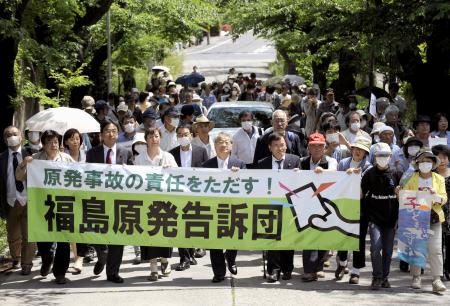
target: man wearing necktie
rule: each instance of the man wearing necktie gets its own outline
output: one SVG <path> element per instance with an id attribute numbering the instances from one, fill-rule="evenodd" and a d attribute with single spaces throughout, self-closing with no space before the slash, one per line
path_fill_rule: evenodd
<path id="1" fill-rule="evenodd" d="M 4 140 L 9 148 L 0 154 L 0 192 L 1 196 L 0 209 L 0 217 L 7 220 L 7 235 L 10 252 L 13 262 L 13 266 L 17 267 L 20 263 L 22 276 L 31 274 L 32 261 L 36 247 L 34 243 L 28 243 L 27 214 L 27 192 L 25 183 L 16 179 L 15 174 L 17 168 L 24 158 L 30 155 L 32 152 L 26 150 L 21 146 L 22 138 L 20 131 L 15 126 L 10 126 L 5 129 L 3 135 Z"/>
<path id="2" fill-rule="evenodd" d="M 245 162 L 230 156 L 231 152 L 232 144 L 231 136 L 226 133 L 219 133 L 214 142 L 215 149 L 217 156 L 208 160 L 202 164 L 202 168 L 217 168 L 221 169 L 235 171 L 246 168 Z M 210 255 L 211 263 L 214 275 L 212 282 L 216 283 L 224 280 L 226 272 L 225 259 L 229 270 L 233 275 L 237 275 L 237 268 L 235 260 L 237 255 L 237 250 L 226 250 L 225 252 L 221 249 L 210 249 Z"/>
<path id="3" fill-rule="evenodd" d="M 280 171 L 286 169 L 300 169 L 300 159 L 298 156 L 286 153 L 286 149 L 287 149 L 285 137 L 283 135 L 276 133 L 272 133 L 268 138 L 268 145 L 271 156 L 264 158 L 258 162 L 258 169 L 271 169 L 275 171 Z M 280 273 L 283 273 L 282 279 L 287 280 L 291 279 L 291 275 L 294 267 L 293 262 L 294 254 L 294 250 L 269 250 L 267 253 L 267 269 L 269 274 L 268 278 L 268 282 L 274 282 L 278 281 L 280 277 Z"/>
<path id="4" fill-rule="evenodd" d="M 168 152 L 173 155 L 178 167 L 183 167 L 187 168 L 200 167 L 203 163 L 209 159 L 206 149 L 192 144 L 192 130 L 191 125 L 182 122 L 176 129 L 178 146 Z M 195 258 L 195 248 L 178 248 L 179 258 L 180 256 L 180 262 L 175 269 L 177 271 L 183 271 L 190 268 L 191 265 L 197 265 L 197 262 Z"/>
<path id="5" fill-rule="evenodd" d="M 118 128 L 113 122 L 104 122 L 101 126 L 101 132 L 102 144 L 89 150 L 86 155 L 86 163 L 124 164 L 131 165 L 132 163 L 132 155 L 131 151 L 117 145 L 118 133 Z M 101 273 L 106 265 L 107 280 L 116 283 L 123 283 L 123 279 L 119 275 L 119 271 L 122 260 L 123 252 L 123 245 L 97 245 L 95 246 L 98 256 L 98 260 L 94 268 L 94 274 L 97 275 Z"/>

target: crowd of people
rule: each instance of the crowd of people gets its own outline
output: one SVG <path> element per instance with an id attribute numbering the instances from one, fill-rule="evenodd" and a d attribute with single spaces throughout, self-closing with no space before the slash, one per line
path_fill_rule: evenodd
<path id="1" fill-rule="evenodd" d="M 376 114 L 366 109 L 358 109 L 358 99 L 351 94 L 336 102 L 333 89 L 327 89 L 323 97 L 317 87 L 308 87 L 289 82 L 267 87 L 253 73 L 247 77 L 231 68 L 226 81 L 186 85 L 179 89 L 172 80 L 162 78 L 154 82 L 147 92 L 134 88 L 124 96 L 110 94 L 105 102 L 86 95 L 82 101 L 82 108 L 98 120 L 101 127 L 99 133 L 82 134 L 73 128 L 60 135 L 54 131 L 21 131 L 13 125 L 3 130 L 3 137 L 8 149 L 0 154 L 1 217 L 6 219 L 10 254 L 14 264 L 25 275 L 30 275 L 37 248 L 42 260 L 40 274 L 45 277 L 52 270 L 57 284 L 65 284 L 70 262 L 70 248 L 75 254 L 72 268 L 80 274 L 84 263 L 96 252 L 97 260 L 93 273 L 98 276 L 106 267 L 107 280 L 116 283 L 125 281 L 119 275 L 124 246 L 75 244 L 47 242 L 29 243 L 27 232 L 27 200 L 26 177 L 27 165 L 34 159 L 80 163 L 95 163 L 149 165 L 167 167 L 198 167 L 228 169 L 235 172 L 241 169 L 312 170 L 318 175 L 327 171 L 340 171 L 361 176 L 361 206 L 359 250 L 353 252 L 351 270 L 347 251 L 337 251 L 335 277 L 340 280 L 349 272 L 349 284 L 359 284 L 360 270 L 366 266 L 366 233 L 370 235 L 370 259 L 372 263 L 372 289 L 390 288 L 389 277 L 398 220 L 399 204 L 398 195 L 400 189 L 428 191 L 439 199 L 433 206 L 430 222 L 429 255 L 433 292 L 441 292 L 447 290 L 442 279 L 450 279 L 450 229 L 447 195 L 450 191 L 449 144 L 448 113 L 438 113 L 433 118 L 419 114 L 411 125 L 405 122 L 406 102 L 398 93 L 398 84 L 389 84 L 390 98 L 381 97 L 376 100 Z M 243 127 L 233 135 L 219 133 L 214 139 L 209 135 L 215 123 L 206 116 L 211 105 L 229 101 L 264 101 L 273 103 L 272 126 L 261 132 L 259 127 L 255 126 L 252 111 L 244 111 L 238 116 Z M 143 247 L 135 246 L 135 263 L 150 262 L 150 282 L 159 279 L 158 259 L 162 275 L 171 274 L 172 247 Z M 267 257 L 268 282 L 291 279 L 294 266 L 293 261 L 295 250 L 268 250 Z M 316 281 L 325 276 L 324 267 L 330 265 L 331 250 L 302 250 L 303 270 L 302 280 L 306 282 Z M 212 282 L 224 281 L 227 267 L 231 274 L 237 274 L 236 258 L 238 250 L 209 250 L 213 273 Z M 179 262 L 173 266 L 176 271 L 185 271 L 197 264 L 196 258 L 205 256 L 206 251 L 202 249 L 178 248 Z M 401 261 L 400 270 L 411 273 L 411 288 L 421 288 L 421 268 Z"/>

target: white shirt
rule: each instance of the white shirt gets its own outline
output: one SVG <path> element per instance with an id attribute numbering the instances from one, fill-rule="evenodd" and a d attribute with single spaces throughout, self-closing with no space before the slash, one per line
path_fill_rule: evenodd
<path id="1" fill-rule="evenodd" d="M 153 160 L 147 155 L 149 154 L 139 154 L 135 159 L 134 164 L 137 165 L 148 165 L 152 166 L 171 167 L 178 167 L 178 166 L 172 154 L 169 153 L 162 150 L 160 150 L 159 154 L 154 157 Z"/>
<path id="2" fill-rule="evenodd" d="M 211 136 L 209 138 L 209 142 L 208 144 L 204 144 L 200 138 L 198 137 L 200 136 L 195 136 L 197 137 L 194 137 L 191 143 L 194 145 L 196 145 L 205 148 L 207 152 L 208 156 L 209 160 L 210 159 L 216 156 L 216 153 L 213 140 Z"/>
<path id="3" fill-rule="evenodd" d="M 220 169 L 228 169 L 228 167 L 229 157 L 228 157 L 224 160 L 220 159 L 217 155 L 218 167 Z"/>
<path id="4" fill-rule="evenodd" d="M 160 128 L 161 135 L 160 148 L 164 151 L 169 151 L 174 148 L 178 145 L 177 140 L 177 138 L 176 129 L 175 129 L 171 132 L 168 131 L 164 125 Z"/>
<path id="5" fill-rule="evenodd" d="M 180 155 L 181 167 L 191 167 L 192 163 L 192 147 L 190 144 L 189 149 L 190 150 L 185 151 L 184 152 L 180 146 Z"/>
<path id="6" fill-rule="evenodd" d="M 280 161 L 278 160 L 272 155 L 272 169 L 275 170 L 279 170 L 279 163 L 276 161 Z M 281 169 L 283 169 L 285 157 L 284 155 L 283 158 L 280 160 L 282 161 L 280 165 Z"/>
<path id="7" fill-rule="evenodd" d="M 103 144 L 104 154 L 104 160 L 106 164 L 107 162 L 108 151 L 111 149 L 112 150 L 111 155 L 111 164 L 116 164 L 116 156 L 117 146 L 116 144 L 111 148 L 108 147 Z"/>
<path id="8" fill-rule="evenodd" d="M 24 190 L 22 192 L 18 192 L 16 188 L 16 183 L 15 185 L 16 180 L 13 165 L 13 160 L 14 156 L 13 153 L 16 152 L 8 148 L 9 154 L 7 169 L 7 203 L 12 207 L 14 207 L 16 199 L 20 204 L 20 205 L 25 206 L 27 201 L 26 182 L 22 182 L 24 186 Z M 17 154 L 18 166 L 22 162 L 21 147 L 19 147 Z"/>
<path id="9" fill-rule="evenodd" d="M 361 129 L 356 133 L 355 134 L 350 131 L 350 129 L 347 129 L 342 132 L 342 133 L 345 138 L 351 143 L 355 143 L 354 142 L 357 136 L 361 137 L 362 136 L 370 140 L 371 140 L 371 138 L 369 134 Z"/>
<path id="10" fill-rule="evenodd" d="M 350 168 L 358 168 L 360 164 L 360 162 L 357 162 L 352 159 L 350 163 Z"/>
<path id="11" fill-rule="evenodd" d="M 432 177 L 426 179 L 419 176 L 418 185 L 419 188 L 432 188 Z"/>
<path id="12" fill-rule="evenodd" d="M 247 164 L 252 164 L 256 146 L 257 141 L 260 136 L 256 127 L 252 127 L 253 133 L 250 138 L 248 134 L 243 128 L 240 129 L 234 134 L 231 155 L 243 161 Z"/>

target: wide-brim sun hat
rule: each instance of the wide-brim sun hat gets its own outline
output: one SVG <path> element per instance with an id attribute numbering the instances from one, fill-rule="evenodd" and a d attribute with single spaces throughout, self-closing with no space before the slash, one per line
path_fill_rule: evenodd
<path id="1" fill-rule="evenodd" d="M 428 149 L 426 149 L 422 148 L 416 155 L 413 160 L 411 164 L 415 170 L 418 170 L 418 164 L 424 160 L 426 158 L 433 160 L 433 166 L 432 170 L 434 170 L 438 167 L 440 163 L 440 159 L 435 155 Z"/>
<path id="2" fill-rule="evenodd" d="M 356 137 L 354 142 L 351 145 L 351 147 L 355 147 L 363 150 L 367 152 L 368 153 L 370 153 L 371 140 L 368 139 L 368 138 L 361 136 L 357 137 Z"/>
<path id="3" fill-rule="evenodd" d="M 208 123 L 211 131 L 213 129 L 215 125 L 214 122 L 210 121 L 209 120 L 205 115 L 199 115 L 195 120 L 195 121 L 192 126 L 193 130 L 195 130 L 196 129 L 198 124 L 203 123 Z"/>

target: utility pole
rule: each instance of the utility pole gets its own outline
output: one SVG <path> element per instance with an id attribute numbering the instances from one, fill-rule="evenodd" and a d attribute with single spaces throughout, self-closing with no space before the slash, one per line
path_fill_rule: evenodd
<path id="1" fill-rule="evenodd" d="M 112 92 L 112 68 L 111 49 L 111 40 L 110 23 L 111 19 L 110 12 L 110 8 L 107 13 L 106 20 L 107 43 L 107 80 L 108 94 Z"/>

